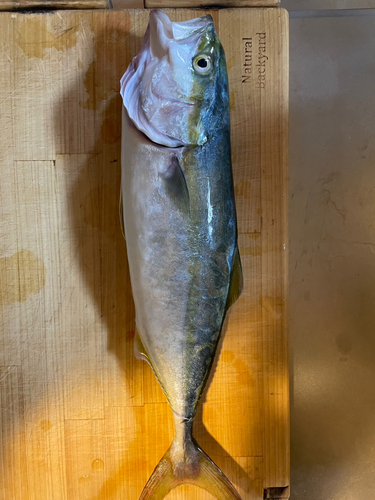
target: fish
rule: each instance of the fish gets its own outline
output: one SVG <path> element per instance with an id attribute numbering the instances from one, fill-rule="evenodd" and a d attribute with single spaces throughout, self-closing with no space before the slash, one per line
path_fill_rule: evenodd
<path id="1" fill-rule="evenodd" d="M 122 112 L 120 220 L 126 242 L 130 276 L 136 315 L 135 356 L 148 362 L 165 394 L 174 416 L 175 434 L 172 444 L 161 459 L 141 493 L 140 500 L 161 500 L 173 489 L 182 484 L 192 484 L 207 490 L 219 500 L 240 500 L 240 496 L 229 480 L 198 445 L 192 435 L 193 420 L 212 365 L 227 311 L 242 293 L 243 281 L 239 250 L 230 145 L 230 122 L 228 80 L 224 50 L 216 33 L 212 17 L 207 15 L 183 22 L 171 22 L 168 16 L 160 10 L 152 10 L 140 51 L 132 61 L 121 80 Z"/>

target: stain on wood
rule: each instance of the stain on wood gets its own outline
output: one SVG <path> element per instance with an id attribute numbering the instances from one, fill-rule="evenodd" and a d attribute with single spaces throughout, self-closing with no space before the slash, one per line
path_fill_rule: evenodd
<path id="1" fill-rule="evenodd" d="M 99 110 L 103 103 L 107 105 L 110 97 L 117 97 L 117 110 L 120 106 L 120 98 L 119 94 L 120 82 L 121 77 L 127 66 L 127 61 L 129 40 L 132 30 L 132 23 L 130 14 L 127 12 L 122 12 L 121 18 L 118 19 L 114 16 L 105 23 L 101 24 L 94 20 L 90 25 L 91 29 L 95 29 L 94 46 L 94 57 L 89 66 L 85 74 L 84 83 L 89 98 L 81 104 L 85 109 L 94 110 Z M 114 85 L 108 87 L 106 78 L 98 78 L 97 71 L 98 67 L 111 71 Z M 106 118 L 114 120 L 113 110 L 111 115 Z M 115 64 L 122 60 L 124 64 Z M 122 120 L 116 120 L 117 123 Z"/>
<path id="2" fill-rule="evenodd" d="M 33 16 L 17 34 L 17 43 L 27 57 L 31 58 L 34 57 L 39 59 L 50 58 L 52 53 L 51 49 L 56 49 L 57 51 L 68 50 L 77 45 L 77 33 L 80 27 L 72 24 L 62 22 L 58 24 L 48 26 L 43 16 Z"/>
<path id="3" fill-rule="evenodd" d="M 47 270 L 42 260 L 29 250 L 23 249 L 11 256 L 0 258 L 0 305 L 7 305 L 26 301 L 31 294 L 38 294 L 45 285 Z"/>

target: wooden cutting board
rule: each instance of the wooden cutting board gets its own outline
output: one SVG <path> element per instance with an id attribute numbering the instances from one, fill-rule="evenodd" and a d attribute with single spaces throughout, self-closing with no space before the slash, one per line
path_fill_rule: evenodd
<path id="1" fill-rule="evenodd" d="M 143 487 L 173 437 L 171 412 L 149 367 L 133 357 L 134 313 L 125 246 L 119 226 L 119 206 L 121 101 L 118 82 L 132 58 L 139 50 L 148 20 L 148 11 L 71 11 L 37 14 L 0 14 L 0 309 L 0 419 L 0 498 L 8 500 L 137 500 Z M 289 498 L 289 423 L 287 330 L 287 143 L 288 89 L 288 24 L 286 12 L 280 9 L 230 9 L 211 12 L 226 52 L 230 84 L 233 165 L 245 286 L 242 296 L 230 312 L 216 362 L 193 429 L 199 444 L 230 478 L 244 499 Z M 187 485 L 170 493 L 167 500 L 208 500 L 212 496 Z M 170 10 L 171 20 L 183 20 L 203 15 L 198 10 Z"/>
<path id="2" fill-rule="evenodd" d="M 0 0 L 0 11 L 42 9 L 100 9 L 113 8 L 118 10 L 127 9 L 133 9 L 171 7 L 184 7 L 197 8 L 210 5 L 228 7 L 271 7 L 279 5 L 280 0 Z"/>

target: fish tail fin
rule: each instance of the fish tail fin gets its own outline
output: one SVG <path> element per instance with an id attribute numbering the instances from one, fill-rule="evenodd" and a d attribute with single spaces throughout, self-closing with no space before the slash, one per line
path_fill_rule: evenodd
<path id="1" fill-rule="evenodd" d="M 241 500 L 240 496 L 229 480 L 223 473 L 199 447 L 190 435 L 190 439 L 181 442 L 177 434 L 171 446 L 160 461 L 147 483 L 141 495 L 139 500 L 163 500 L 172 489 L 184 484 L 191 484 L 206 490 L 218 500 Z"/>
<path id="2" fill-rule="evenodd" d="M 170 458 L 170 450 L 168 450 L 156 467 L 143 490 L 139 500 L 163 500 L 171 490 L 177 486 L 173 472 L 172 464 Z"/>

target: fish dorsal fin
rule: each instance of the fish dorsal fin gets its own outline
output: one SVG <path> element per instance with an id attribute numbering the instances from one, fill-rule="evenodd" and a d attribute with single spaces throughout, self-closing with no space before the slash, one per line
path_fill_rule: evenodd
<path id="1" fill-rule="evenodd" d="M 163 179 L 165 184 L 166 191 L 168 195 L 176 206 L 184 212 L 190 213 L 190 200 L 189 193 L 184 173 L 176 156 L 172 156 L 170 162 L 168 169 L 161 175 Z"/>
<path id="2" fill-rule="evenodd" d="M 126 241 L 125 235 L 124 220 L 123 209 L 122 190 L 120 190 L 119 210 L 119 215 L 121 231 L 124 238 Z"/>
<path id="3" fill-rule="evenodd" d="M 233 262 L 233 266 L 231 276 L 226 306 L 226 311 L 234 304 L 241 294 L 243 287 L 243 278 L 242 267 L 238 247 L 236 247 L 234 254 Z"/>

